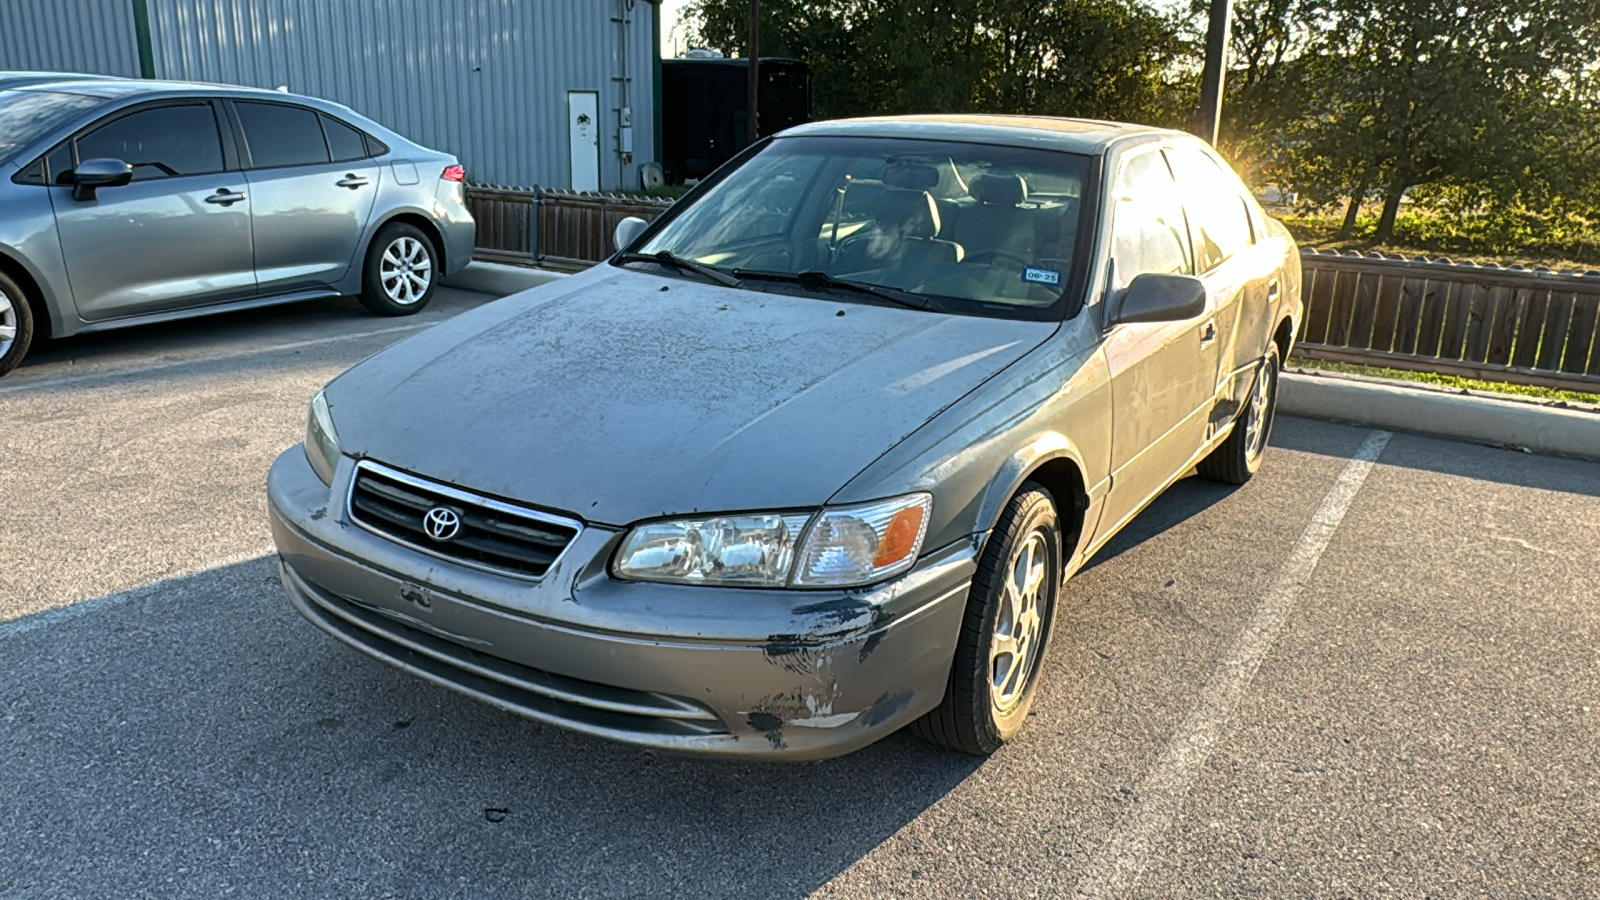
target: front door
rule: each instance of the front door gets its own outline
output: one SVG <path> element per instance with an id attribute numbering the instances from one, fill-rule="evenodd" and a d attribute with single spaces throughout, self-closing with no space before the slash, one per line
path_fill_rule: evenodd
<path id="1" fill-rule="evenodd" d="M 1219 344 L 1209 300 L 1206 314 L 1183 321 L 1116 324 L 1106 334 L 1103 345 L 1111 381 L 1113 404 L 1112 481 L 1100 527 L 1102 534 L 1120 527 L 1189 462 L 1206 439 L 1208 414 L 1215 387 Z M 1191 274 L 1192 270 L 1184 212 L 1171 174 L 1159 150 L 1147 150 L 1126 161 L 1119 176 L 1113 209 L 1112 238 L 1113 281 L 1107 293 L 1107 309 L 1114 309 L 1121 293 L 1138 273 Z"/>
<path id="2" fill-rule="evenodd" d="M 243 132 L 251 195 L 257 281 L 262 295 L 325 288 L 342 280 L 353 265 L 360 265 L 363 248 L 358 245 L 374 205 L 381 169 L 368 155 L 358 133 L 351 140 L 348 127 L 309 108 L 284 103 L 233 101 L 233 106 Z"/>
<path id="3" fill-rule="evenodd" d="M 570 164 L 570 188 L 575 191 L 598 191 L 600 187 L 600 161 L 598 93 L 590 91 L 570 91 L 568 95 Z"/>
<path id="4" fill-rule="evenodd" d="M 94 200 L 74 200 L 70 186 L 50 189 L 57 226 L 76 309 L 83 320 L 96 321 L 246 298 L 255 293 L 251 232 L 251 204 L 243 174 L 226 170 L 217 115 L 209 100 L 143 108 L 114 118 L 75 139 L 75 161 L 110 157 L 133 165 L 133 181 L 129 185 L 99 189 Z"/>

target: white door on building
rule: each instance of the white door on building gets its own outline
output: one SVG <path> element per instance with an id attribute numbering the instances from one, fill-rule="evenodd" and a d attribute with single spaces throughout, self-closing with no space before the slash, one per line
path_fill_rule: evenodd
<path id="1" fill-rule="evenodd" d="M 600 155 L 598 93 L 590 91 L 568 91 L 570 159 L 570 189 L 577 191 L 598 191 L 600 187 Z"/>

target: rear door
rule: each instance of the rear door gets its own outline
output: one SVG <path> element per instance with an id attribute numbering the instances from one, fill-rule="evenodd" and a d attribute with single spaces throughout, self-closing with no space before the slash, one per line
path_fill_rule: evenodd
<path id="1" fill-rule="evenodd" d="M 232 100 L 231 105 L 240 135 L 251 195 L 256 277 L 260 293 L 268 295 L 328 287 L 340 281 L 358 261 L 360 237 L 371 214 L 380 177 L 378 165 L 367 155 L 366 144 L 357 130 L 316 110 L 288 103 Z"/>
<path id="2" fill-rule="evenodd" d="M 196 99 L 141 106 L 100 121 L 52 153 L 52 163 L 101 158 L 121 159 L 134 167 L 132 184 L 99 189 L 94 200 L 74 200 L 72 188 L 60 184 L 50 190 L 74 303 L 84 320 L 95 321 L 247 298 L 254 294 L 249 196 L 243 174 L 228 166 L 217 106 L 208 100 Z"/>

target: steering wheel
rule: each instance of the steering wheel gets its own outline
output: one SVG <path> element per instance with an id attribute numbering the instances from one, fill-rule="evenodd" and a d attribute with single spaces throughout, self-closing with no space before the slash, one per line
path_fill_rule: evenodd
<path id="1" fill-rule="evenodd" d="M 1009 251 L 998 250 L 986 250 L 966 255 L 962 261 L 963 263 L 974 262 L 982 262 L 995 263 L 1003 260 L 1016 263 L 1019 268 L 1027 268 L 1033 265 L 1031 261 Z"/>

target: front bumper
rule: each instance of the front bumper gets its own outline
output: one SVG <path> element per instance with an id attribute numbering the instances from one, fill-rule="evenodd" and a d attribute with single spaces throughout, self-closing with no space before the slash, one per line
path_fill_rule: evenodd
<path id="1" fill-rule="evenodd" d="M 816 759 L 848 753 L 898 729 L 941 702 L 976 560 L 973 541 L 930 554 L 911 573 L 872 589 L 849 591 L 748 590 L 618 582 L 606 574 L 606 564 L 622 533 L 591 524 L 539 583 L 476 570 L 409 549 L 350 523 L 343 499 L 355 463 L 342 459 L 332 491 L 316 478 L 297 445 L 278 457 L 267 479 L 271 524 L 288 598 L 305 617 L 339 639 L 408 672 L 530 718 L 595 736 L 675 752 L 749 758 Z"/>

